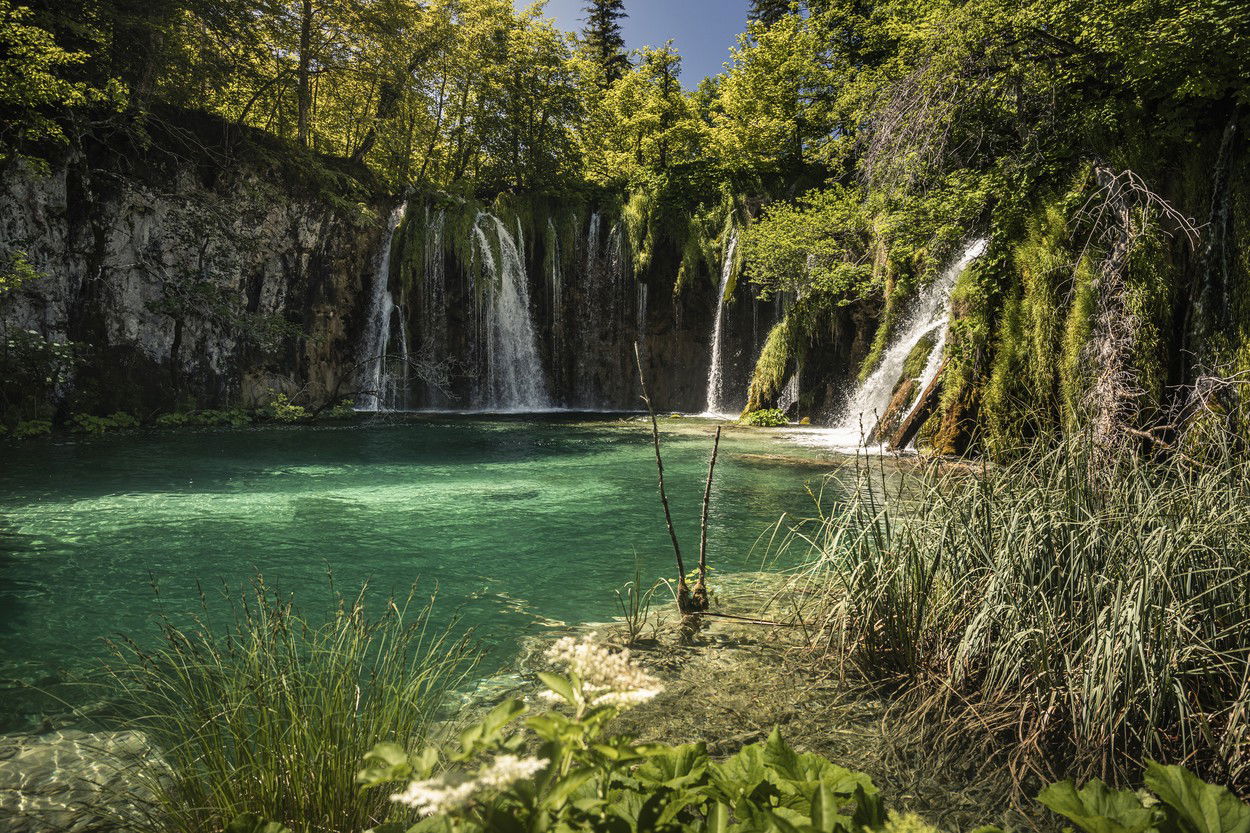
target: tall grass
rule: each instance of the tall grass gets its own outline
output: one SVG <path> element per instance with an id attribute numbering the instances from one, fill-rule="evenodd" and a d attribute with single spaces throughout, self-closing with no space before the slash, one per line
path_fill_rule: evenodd
<path id="1" fill-rule="evenodd" d="M 844 677 L 888 694 L 899 729 L 911 737 L 999 759 L 1021 785 L 1071 776 L 1127 781 L 1137 776 L 1146 758 L 1182 763 L 1245 794 L 1250 785 L 1250 464 L 1227 454 L 1210 454 L 1202 464 L 1180 458 L 1165 462 L 1126 458 L 1095 471 L 1085 445 L 1076 439 L 1049 450 L 1034 450 L 1013 463 L 976 472 L 935 469 L 904 495 L 890 495 L 867 473 L 858 496 L 797 537 L 812 551 L 799 581 L 819 598 L 819 646 Z"/>
<path id="2" fill-rule="evenodd" d="M 433 623 L 431 600 L 390 600 L 376 616 L 366 612 L 365 595 L 337 599 L 337 609 L 323 621 L 310 619 L 258 580 L 235 604 L 233 625 L 215 630 L 203 615 L 190 628 L 163 621 L 161 647 L 148 651 L 129 639 L 113 645 L 115 658 L 106 671 L 108 697 L 119 700 L 127 725 L 144 731 L 161 754 L 136 774 L 136 793 L 144 796 L 140 818 L 129 821 L 131 827 L 171 833 L 217 833 L 242 813 L 282 823 L 295 830 L 356 833 L 383 821 L 391 808 L 385 793 L 362 792 L 353 780 L 363 754 L 379 741 L 389 740 L 411 747 L 421 743 L 448 694 L 465 679 L 476 658 L 465 638 Z"/>

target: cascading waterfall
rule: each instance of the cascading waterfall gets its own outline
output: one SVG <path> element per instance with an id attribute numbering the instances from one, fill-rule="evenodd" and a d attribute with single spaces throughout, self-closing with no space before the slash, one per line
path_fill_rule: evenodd
<path id="1" fill-rule="evenodd" d="M 359 356 L 357 408 L 366 411 L 379 411 L 389 406 L 388 389 L 393 387 L 387 365 L 392 319 L 397 309 L 389 286 L 392 243 L 395 235 L 403 219 L 406 208 L 406 203 L 394 209 L 389 219 L 388 232 L 384 237 L 378 257 L 378 264 L 372 289 L 368 316 L 363 334 Z M 405 374 L 407 366 L 406 336 L 402 341 L 402 357 Z"/>
<path id="2" fill-rule="evenodd" d="M 485 289 L 487 304 L 485 326 L 486 368 L 482 405 L 491 409 L 513 411 L 543 410 L 551 407 L 541 366 L 531 314 L 524 256 L 519 240 L 520 227 L 515 238 L 501 219 L 483 211 L 477 215 L 472 231 L 476 256 L 488 283 Z"/>
<path id="3" fill-rule="evenodd" d="M 421 358 L 431 366 L 445 355 L 448 338 L 446 267 L 444 253 L 444 231 L 446 223 L 446 211 L 442 209 L 432 210 L 427 206 L 423 249 L 424 253 L 423 272 L 419 285 L 420 318 L 419 322 L 420 344 L 419 350 Z M 424 400 L 428 403 L 440 402 L 445 396 L 431 378 L 425 381 Z"/>
<path id="4" fill-rule="evenodd" d="M 712 345 L 707 382 L 705 413 L 710 416 L 728 416 L 724 413 L 723 392 L 723 366 L 722 346 L 724 323 L 724 313 L 727 302 L 726 294 L 732 273 L 738 238 L 736 229 L 731 232 L 722 268 L 712 340 Z"/>
<path id="5" fill-rule="evenodd" d="M 648 287 L 646 283 L 640 280 L 636 283 L 636 294 L 635 305 L 636 317 L 635 324 L 637 343 L 644 344 L 647 331 L 648 299 Z"/>
<path id="6" fill-rule="evenodd" d="M 967 245 L 958 257 L 937 280 L 921 291 L 911 312 L 893 343 L 889 345 L 875 370 L 857 389 L 845 408 L 839 425 L 824 434 L 825 441 L 837 447 L 860 447 L 863 438 L 871 432 L 888 407 L 908 356 L 920 341 L 927 336 L 936 333 L 937 341 L 929 356 L 917 396 L 936 375 L 940 367 L 950 315 L 949 303 L 951 293 L 958 278 L 968 265 L 984 252 L 987 244 L 986 239 L 978 239 Z"/>
<path id="7" fill-rule="evenodd" d="M 562 319 L 563 301 L 563 277 L 561 273 L 561 257 L 560 240 L 553 221 L 549 218 L 547 222 L 547 240 L 551 250 L 548 255 L 550 262 L 548 293 L 549 304 L 548 311 L 548 319 L 551 323 L 553 352 L 557 357 L 564 354 L 564 328 Z"/>

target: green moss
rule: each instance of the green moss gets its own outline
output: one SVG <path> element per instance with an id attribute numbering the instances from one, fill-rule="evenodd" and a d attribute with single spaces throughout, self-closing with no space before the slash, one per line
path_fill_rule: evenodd
<path id="1" fill-rule="evenodd" d="M 1092 331 L 1096 312 L 1096 300 L 1093 270 L 1088 258 L 1083 258 L 1078 265 L 1074 278 L 1073 299 L 1068 311 L 1064 326 L 1059 365 L 1059 379 L 1063 420 L 1066 427 L 1075 427 L 1081 417 L 1082 405 L 1089 382 L 1089 371 L 1082 359 L 1083 351 Z"/>
<path id="2" fill-rule="evenodd" d="M 935 336 L 930 334 L 923 337 L 913 348 L 905 360 L 901 377 L 903 379 L 919 379 L 923 374 L 926 366 L 936 344 Z"/>
<path id="3" fill-rule="evenodd" d="M 796 320 L 792 312 L 772 328 L 761 351 L 753 372 L 748 392 L 747 412 L 758 411 L 773 403 L 786 383 L 789 369 L 793 367 L 796 359 L 795 340 Z"/>

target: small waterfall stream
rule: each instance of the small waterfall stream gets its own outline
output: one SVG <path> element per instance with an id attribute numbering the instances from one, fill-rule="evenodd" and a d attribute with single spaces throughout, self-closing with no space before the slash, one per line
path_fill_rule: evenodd
<path id="1" fill-rule="evenodd" d="M 532 321 L 524 255 L 521 247 L 519 226 L 515 237 L 502 220 L 492 214 L 484 212 L 479 214 L 473 228 L 475 251 L 487 280 L 486 365 L 482 406 L 501 411 L 522 411 L 545 410 L 551 407 L 539 357 L 535 332 Z"/>
<path id="2" fill-rule="evenodd" d="M 936 343 L 929 356 L 917 392 L 917 397 L 932 380 L 940 369 L 950 315 L 950 295 L 958 278 L 971 262 L 984 253 L 987 243 L 986 239 L 977 239 L 966 246 L 958 257 L 936 281 L 921 290 L 910 313 L 898 329 L 898 334 L 886 350 L 872 374 L 860 385 L 844 408 L 840 422 L 832 429 L 821 433 L 821 443 L 846 448 L 862 447 L 862 440 L 874 427 L 889 406 L 909 354 L 923 338 L 936 333 Z"/>
<path id="3" fill-rule="evenodd" d="M 717 299 L 717 306 L 714 326 L 712 334 L 712 346 L 708 372 L 705 414 L 709 416 L 737 416 L 725 413 L 722 345 L 724 325 L 724 312 L 728 300 L 725 296 L 732 273 L 738 238 L 736 229 L 731 232 L 725 255 Z"/>
<path id="4" fill-rule="evenodd" d="M 392 321 L 397 308 L 389 288 L 391 253 L 394 237 L 404 217 L 406 203 L 396 208 L 390 216 L 387 233 L 384 237 L 378 257 L 378 264 L 371 292 L 369 312 L 362 338 L 358 376 L 357 408 L 366 411 L 379 411 L 389 406 L 388 391 L 393 387 L 387 363 Z M 407 342 L 405 333 L 402 343 L 402 357 L 405 376 L 407 365 Z M 401 315 L 401 331 L 403 326 Z"/>

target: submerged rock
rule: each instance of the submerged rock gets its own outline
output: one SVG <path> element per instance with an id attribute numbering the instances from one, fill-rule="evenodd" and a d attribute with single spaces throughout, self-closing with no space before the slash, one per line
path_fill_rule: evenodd
<path id="1" fill-rule="evenodd" d="M 133 814 L 146 798 L 142 781 L 133 777 L 136 766 L 150 761 L 158 755 L 142 733 L 131 731 L 90 732 L 68 729 L 40 735 L 11 735 L 0 737 L 0 827 L 7 833 L 80 833 L 123 829 L 122 820 Z"/>

